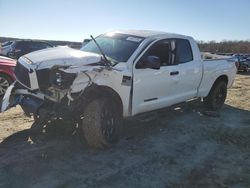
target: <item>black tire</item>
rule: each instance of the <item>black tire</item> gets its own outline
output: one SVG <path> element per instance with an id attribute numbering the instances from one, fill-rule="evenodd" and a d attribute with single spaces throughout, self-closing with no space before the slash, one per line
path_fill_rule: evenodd
<path id="1" fill-rule="evenodd" d="M 8 75 L 1 73 L 0 74 L 0 98 L 4 96 L 4 94 L 9 86 L 10 86 L 13 81 Z"/>
<path id="2" fill-rule="evenodd" d="M 36 119 L 32 125 L 31 124 L 30 133 L 30 139 L 34 142 L 36 143 L 42 140 L 43 140 L 42 137 L 43 131 L 45 126 L 48 122 L 44 120 L 38 119 L 37 120 Z"/>
<path id="3" fill-rule="evenodd" d="M 91 148 L 100 149 L 110 148 L 114 144 L 118 141 L 121 133 L 122 123 L 122 115 L 117 108 L 116 104 L 112 101 L 105 98 L 97 98 L 90 102 L 86 107 L 84 111 L 83 117 L 79 126 L 79 130 L 81 139 L 83 139 L 83 135 L 87 143 Z"/>
<path id="4" fill-rule="evenodd" d="M 227 84 L 226 82 L 222 80 L 219 80 L 215 82 L 209 93 L 207 97 L 204 98 L 204 102 L 207 108 L 209 108 L 211 110 L 220 110 L 223 105 L 225 101 L 227 94 Z"/>

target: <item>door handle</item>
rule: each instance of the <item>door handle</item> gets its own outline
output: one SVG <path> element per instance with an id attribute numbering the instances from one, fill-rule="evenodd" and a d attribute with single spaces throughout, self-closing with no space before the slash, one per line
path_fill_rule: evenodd
<path id="1" fill-rule="evenodd" d="M 176 75 L 180 74 L 179 73 L 179 71 L 172 71 L 174 72 L 170 72 L 170 74 L 171 76 Z"/>

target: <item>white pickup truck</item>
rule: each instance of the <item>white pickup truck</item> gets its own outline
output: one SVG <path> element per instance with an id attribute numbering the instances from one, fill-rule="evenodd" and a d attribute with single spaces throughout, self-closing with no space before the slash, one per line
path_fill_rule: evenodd
<path id="1" fill-rule="evenodd" d="M 194 39 L 188 36 L 154 31 L 128 30 L 130 31 L 119 31 L 103 34 L 92 40 L 79 51 L 68 47 L 56 47 L 30 53 L 19 58 L 15 70 L 16 82 L 9 87 L 4 97 L 2 105 L 2 112 L 19 103 L 27 115 L 34 115 L 35 119 L 31 129 L 35 133 L 41 131 L 47 123 L 57 119 L 72 119 L 81 134 L 91 147 L 108 147 L 117 141 L 121 132 L 122 119 L 153 111 L 195 98 L 202 98 L 204 102 L 210 109 L 217 110 L 221 108 L 226 98 L 227 90 L 233 83 L 236 72 L 235 59 L 207 60 L 203 61 L 198 47 Z"/>

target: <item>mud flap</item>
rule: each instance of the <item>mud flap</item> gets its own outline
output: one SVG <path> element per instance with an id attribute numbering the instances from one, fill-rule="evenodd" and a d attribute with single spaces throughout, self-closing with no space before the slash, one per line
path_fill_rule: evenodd
<path id="1" fill-rule="evenodd" d="M 10 108 L 11 104 L 10 103 L 10 99 L 12 91 L 14 87 L 14 82 L 12 85 L 7 88 L 9 89 L 7 89 L 2 101 L 1 112 L 3 112 Z"/>

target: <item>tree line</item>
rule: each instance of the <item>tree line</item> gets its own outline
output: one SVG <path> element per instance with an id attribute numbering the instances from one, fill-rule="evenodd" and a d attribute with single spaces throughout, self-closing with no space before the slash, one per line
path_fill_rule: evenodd
<path id="1" fill-rule="evenodd" d="M 80 48 L 82 43 L 80 42 L 64 41 L 48 40 L 38 40 L 41 41 L 47 42 L 55 46 L 62 45 L 62 46 L 67 45 L 74 48 Z M 5 37 L 0 37 L 0 43 L 2 43 L 8 41 L 23 40 L 23 39 L 15 38 Z M 24 39 L 25 40 L 31 40 L 29 39 Z M 34 39 L 32 40 L 36 40 L 38 39 Z"/>
<path id="2" fill-rule="evenodd" d="M 250 54 L 250 40 L 244 41 L 233 41 L 227 40 L 229 41 L 224 41 L 220 42 L 212 41 L 207 42 L 201 41 L 197 41 L 198 44 L 201 51 L 203 52 L 222 53 L 237 54 L 235 53 L 246 54 Z M 80 42 L 62 41 L 44 40 L 42 40 L 50 43 L 53 45 L 66 45 L 70 46 L 74 48 L 80 48 L 82 43 Z M 17 38 L 1 37 L 0 37 L 0 43 L 7 42 L 5 41 L 21 40 Z"/>
<path id="3" fill-rule="evenodd" d="M 238 53 L 243 54 L 250 54 L 250 40 L 246 40 L 248 41 L 224 41 L 220 42 L 212 41 L 207 42 L 201 41 L 197 41 L 200 49 L 203 52 L 221 53 L 238 54 Z"/>

